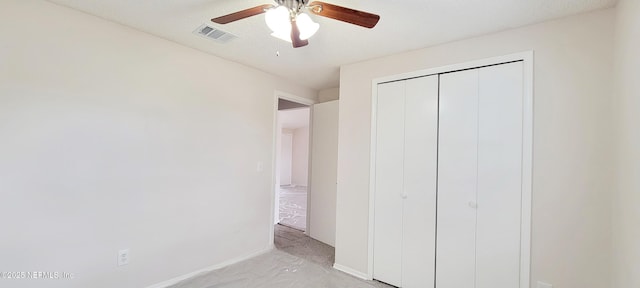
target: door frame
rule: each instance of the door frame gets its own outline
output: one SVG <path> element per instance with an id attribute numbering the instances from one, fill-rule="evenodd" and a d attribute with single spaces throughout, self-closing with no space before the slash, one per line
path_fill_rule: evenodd
<path id="1" fill-rule="evenodd" d="M 269 226 L 269 246 L 273 248 L 274 246 L 274 238 L 275 236 L 274 223 L 275 216 L 278 211 L 275 211 L 276 196 L 277 190 L 276 188 L 278 171 L 277 162 L 280 155 L 280 142 L 278 138 L 278 105 L 279 99 L 283 99 L 289 101 L 309 106 L 309 134 L 310 140 L 313 134 L 312 127 L 312 116 L 313 111 L 312 106 L 317 102 L 313 100 L 278 90 L 274 90 L 273 107 L 273 117 L 272 158 L 271 165 L 272 169 L 271 182 L 271 196 Z M 310 197 L 307 191 L 307 210 L 306 225 L 307 229 L 304 233 L 308 236 L 309 218 L 310 211 L 309 206 Z M 311 163 L 311 151 L 309 151 L 308 171 L 310 172 Z M 307 183 L 307 188 L 310 192 L 310 173 Z M 308 144 L 311 145 L 311 141 Z"/>
<path id="2" fill-rule="evenodd" d="M 373 279 L 373 251 L 375 192 L 376 152 L 377 122 L 377 108 L 378 84 L 404 80 L 408 79 L 495 65 L 518 61 L 523 61 L 524 70 L 523 81 L 523 125 L 522 192 L 520 274 L 520 288 L 530 288 L 531 254 L 531 235 L 532 201 L 533 141 L 533 126 L 534 64 L 534 51 L 523 52 L 477 60 L 463 63 L 428 69 L 373 79 L 372 84 L 371 125 L 370 153 L 369 212 L 368 235 L 368 264 L 367 279 Z"/>

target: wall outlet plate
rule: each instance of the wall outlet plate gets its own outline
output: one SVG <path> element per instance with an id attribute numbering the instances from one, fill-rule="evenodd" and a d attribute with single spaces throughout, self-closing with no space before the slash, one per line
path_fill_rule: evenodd
<path id="1" fill-rule="evenodd" d="M 550 284 L 544 282 L 538 281 L 537 284 L 537 288 L 553 288 L 553 286 L 554 285 Z"/>
<path id="2" fill-rule="evenodd" d="M 129 264 L 129 259 L 130 261 L 129 254 L 130 250 L 128 249 L 118 250 L 118 257 L 117 262 L 118 266 L 121 266 Z"/>

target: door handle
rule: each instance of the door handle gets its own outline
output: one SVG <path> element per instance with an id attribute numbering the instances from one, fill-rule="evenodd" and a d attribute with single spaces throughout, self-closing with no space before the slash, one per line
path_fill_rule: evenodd
<path id="1" fill-rule="evenodd" d="M 470 208 L 477 209 L 478 205 L 477 202 L 473 201 L 469 201 L 468 204 Z"/>

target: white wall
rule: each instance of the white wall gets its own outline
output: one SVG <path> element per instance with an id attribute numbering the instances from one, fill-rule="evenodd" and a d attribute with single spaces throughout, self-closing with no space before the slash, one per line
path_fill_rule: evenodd
<path id="1" fill-rule="evenodd" d="M 289 131 L 282 130 L 280 137 L 280 146 L 279 177 L 279 185 L 292 185 L 293 153 L 293 132 Z"/>
<path id="2" fill-rule="evenodd" d="M 339 105 L 337 100 L 313 105 L 313 133 L 311 154 L 312 152 L 311 185 L 308 195 L 310 199 L 309 204 L 309 236 L 320 241 L 335 247 L 336 207 L 338 136 L 338 115 Z"/>
<path id="3" fill-rule="evenodd" d="M 535 50 L 533 214 L 532 249 L 532 282 L 543 280 L 560 287 L 600 288 L 610 286 L 611 209 L 610 164 L 611 94 L 614 10 L 610 9 L 437 46 L 344 66 L 341 69 L 336 248 L 336 264 L 361 273 L 367 273 L 367 256 L 371 97 L 371 83 L 375 78 L 529 50 Z"/>
<path id="4" fill-rule="evenodd" d="M 615 50 L 615 88 L 614 109 L 617 145 L 612 149 L 616 157 L 616 190 L 613 209 L 614 213 L 613 222 L 614 238 L 613 288 L 619 288 L 640 287 L 640 214 L 640 210 L 637 205 L 640 201 L 640 130 L 639 126 L 640 118 L 640 52 L 640 1 L 634 0 L 623 0 L 618 4 L 617 11 Z"/>
<path id="5" fill-rule="evenodd" d="M 328 102 L 330 101 L 339 100 L 339 87 L 335 87 L 337 88 L 331 88 L 322 90 L 318 92 L 318 103 Z"/>
<path id="6" fill-rule="evenodd" d="M 313 99 L 317 92 L 259 71 L 224 60 L 88 15 L 43 1 L 27 0 L 1 0 L 0 5 L 0 194 L 0 218 L 2 222 L 0 241 L 0 271 L 61 271 L 74 273 L 76 279 L 66 280 L 0 280 L 0 286 L 23 287 L 142 287 L 199 269 L 269 248 L 272 176 L 274 89 Z M 131 264 L 116 268 L 116 252 L 130 247 Z M 264 172 L 257 172 L 257 162 L 264 162 Z"/>
<path id="7" fill-rule="evenodd" d="M 282 181 L 282 185 L 294 184 L 300 186 L 308 186 L 309 156 L 309 138 L 310 108 L 305 106 L 304 108 L 299 108 L 283 110 L 278 111 L 278 120 L 283 128 L 283 133 L 289 133 L 292 141 L 288 156 L 290 163 L 290 179 L 288 182 Z"/>
<path id="8" fill-rule="evenodd" d="M 309 156 L 309 126 L 305 126 L 294 130 L 293 133 L 292 167 L 292 184 L 299 186 L 308 186 Z M 309 111 L 308 107 L 306 111 Z"/>

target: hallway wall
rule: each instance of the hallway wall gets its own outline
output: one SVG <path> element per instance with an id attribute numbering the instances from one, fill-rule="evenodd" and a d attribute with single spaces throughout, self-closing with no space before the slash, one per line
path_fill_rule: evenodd
<path id="1" fill-rule="evenodd" d="M 309 156 L 309 135 L 310 129 L 308 125 L 304 127 L 293 130 L 292 172 L 292 184 L 299 186 L 308 186 Z"/>

